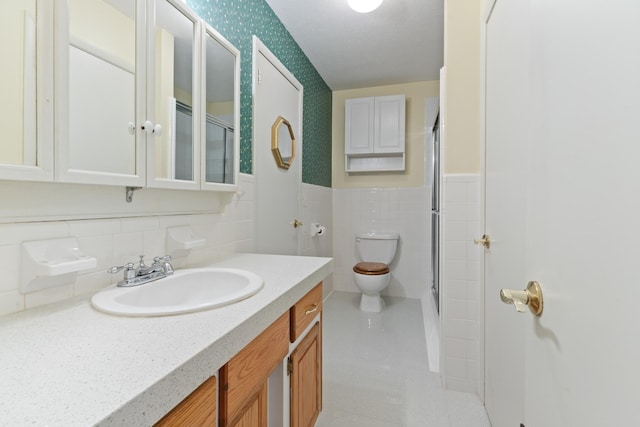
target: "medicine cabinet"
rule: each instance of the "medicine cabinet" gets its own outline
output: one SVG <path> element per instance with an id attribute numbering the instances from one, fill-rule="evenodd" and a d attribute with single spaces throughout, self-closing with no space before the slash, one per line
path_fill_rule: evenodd
<path id="1" fill-rule="evenodd" d="M 29 0 L 18 2 L 2 2 L 1 8 L 10 10 L 12 17 L 23 16 L 20 25 L 0 29 L 6 40 L 20 40 L 1 49 L 16 51 L 4 57 L 17 58 L 9 64 L 12 81 L 4 84 L 21 89 L 12 92 L 12 105 L 24 105 L 19 114 L 12 109 L 13 116 L 4 116 L 0 128 L 7 136 L 10 148 L 0 150 L 0 178 L 194 190 L 235 190 L 237 186 L 239 134 L 239 51 L 179 0 Z"/>

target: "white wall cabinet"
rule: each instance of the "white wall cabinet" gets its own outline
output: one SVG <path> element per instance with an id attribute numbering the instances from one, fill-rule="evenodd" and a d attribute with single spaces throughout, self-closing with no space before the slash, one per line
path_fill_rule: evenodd
<path id="1" fill-rule="evenodd" d="M 406 100 L 404 95 L 393 95 L 389 96 L 359 98 L 346 100 L 345 107 L 345 172 L 396 171 L 405 171 L 405 108 Z"/>

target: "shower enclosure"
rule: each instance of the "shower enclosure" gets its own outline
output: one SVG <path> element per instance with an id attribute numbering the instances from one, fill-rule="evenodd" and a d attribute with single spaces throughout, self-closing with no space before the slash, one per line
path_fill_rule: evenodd
<path id="1" fill-rule="evenodd" d="M 206 114 L 206 147 L 205 160 L 206 182 L 225 183 L 233 183 L 233 163 L 234 131 L 233 126 L 221 119 L 210 114 Z M 189 106 L 176 100 L 175 123 L 176 132 L 175 153 L 175 179 L 193 180 L 192 161 L 193 151 L 191 146 L 192 136 L 192 112 Z"/>
<path id="2" fill-rule="evenodd" d="M 432 129 L 432 195 L 431 218 L 431 249 L 432 283 L 431 291 L 434 297 L 436 308 L 439 314 L 439 295 L 440 285 L 439 281 L 440 263 L 439 255 L 440 241 L 440 147 L 440 120 L 438 115 Z"/>

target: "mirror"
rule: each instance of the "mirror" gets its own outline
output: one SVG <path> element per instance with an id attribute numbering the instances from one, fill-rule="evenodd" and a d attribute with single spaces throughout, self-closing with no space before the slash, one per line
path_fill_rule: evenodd
<path id="1" fill-rule="evenodd" d="M 237 81 L 238 53 L 225 46 L 225 40 L 211 29 L 207 29 L 205 40 L 205 53 L 206 57 L 205 70 L 205 108 L 206 112 L 204 164 L 205 178 L 205 183 L 236 184 L 236 174 L 237 138 L 236 131 L 238 98 Z"/>
<path id="2" fill-rule="evenodd" d="M 195 23 L 188 16 L 167 0 L 156 2 L 155 59 L 155 100 L 156 122 L 161 123 L 164 131 L 153 139 L 155 162 L 152 166 L 155 171 L 154 177 L 158 179 L 188 181 L 194 182 L 196 178 L 195 162 L 196 156 L 196 129 L 194 125 L 194 55 Z"/>
<path id="3" fill-rule="evenodd" d="M 66 170 L 96 172 L 122 175 L 134 175 L 138 172 L 136 165 L 135 111 L 136 99 L 136 43 L 135 2 L 116 0 L 69 0 L 68 81 L 69 102 L 68 107 L 68 146 Z"/>
<path id="4" fill-rule="evenodd" d="M 295 138 L 293 130 L 288 120 L 284 119 L 282 116 L 278 116 L 273 125 L 271 134 L 272 142 L 272 150 L 277 166 L 284 169 L 289 169 L 293 161 L 295 154 Z"/>

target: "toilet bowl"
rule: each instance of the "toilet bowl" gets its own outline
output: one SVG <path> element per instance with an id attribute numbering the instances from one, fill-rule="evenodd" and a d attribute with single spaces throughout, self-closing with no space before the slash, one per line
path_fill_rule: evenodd
<path id="1" fill-rule="evenodd" d="M 354 282 L 358 288 L 362 293 L 360 303 L 360 310 L 367 312 L 378 312 L 382 311 L 384 302 L 380 294 L 389 284 L 391 276 L 389 265 L 395 256 L 399 236 L 395 233 L 364 232 L 366 233 L 357 233 L 355 237 L 356 243 L 356 251 L 360 260 L 353 268 L 353 276 Z"/>

